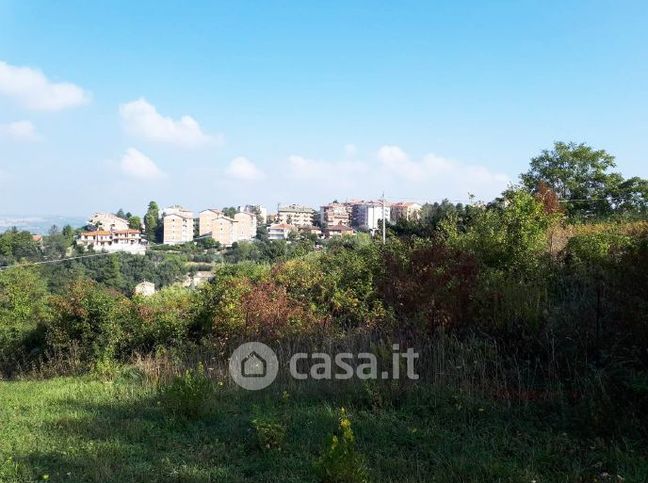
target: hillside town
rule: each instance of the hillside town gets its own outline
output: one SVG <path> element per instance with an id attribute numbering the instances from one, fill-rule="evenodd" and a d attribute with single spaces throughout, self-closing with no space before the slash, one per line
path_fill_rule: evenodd
<path id="1" fill-rule="evenodd" d="M 278 204 L 276 213 L 269 213 L 265 207 L 260 205 L 248 205 L 225 209 L 209 208 L 196 212 L 179 205 L 172 205 L 162 210 L 160 215 L 161 231 L 160 242 L 165 245 L 178 245 L 201 240 L 212 240 L 220 247 L 228 248 L 239 242 L 254 240 L 262 227 L 269 240 L 288 240 L 301 234 L 321 239 L 352 235 L 359 231 L 375 234 L 381 229 L 382 223 L 395 223 L 402 219 L 411 221 L 420 219 L 422 205 L 416 202 L 400 202 L 352 200 L 343 202 L 334 201 L 316 209 L 300 204 Z M 117 252 L 127 252 L 133 254 L 144 254 L 152 240 L 147 239 L 145 223 L 131 223 L 127 217 L 105 212 L 97 212 L 89 218 L 85 231 L 80 232 L 76 240 L 77 246 L 96 251 Z"/>

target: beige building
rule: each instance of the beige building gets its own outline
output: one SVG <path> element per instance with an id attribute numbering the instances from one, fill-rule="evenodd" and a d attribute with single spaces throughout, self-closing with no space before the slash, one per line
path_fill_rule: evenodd
<path id="1" fill-rule="evenodd" d="M 200 212 L 199 219 L 199 236 L 210 236 L 224 246 L 229 247 L 235 242 L 252 239 L 256 236 L 257 222 L 257 218 L 255 214 L 242 212 L 235 214 L 233 218 L 225 216 L 220 210 L 214 209 L 208 209 Z"/>
<path id="2" fill-rule="evenodd" d="M 347 235 L 355 235 L 355 230 L 347 225 L 339 224 L 336 225 L 330 225 L 324 230 L 324 234 L 326 238 L 332 238 L 339 237 Z"/>
<path id="3" fill-rule="evenodd" d="M 179 206 L 173 206 L 164 210 L 163 215 L 163 226 L 164 230 L 163 241 L 164 244 L 180 244 L 193 241 L 194 231 L 194 226 L 193 213 Z"/>
<path id="4" fill-rule="evenodd" d="M 286 224 L 298 226 L 308 226 L 313 225 L 313 220 L 315 213 L 314 209 L 301 205 L 292 204 L 285 206 L 279 206 L 276 221 L 281 224 Z"/>
<path id="5" fill-rule="evenodd" d="M 335 202 L 320 207 L 320 222 L 323 227 L 342 224 L 343 225 L 349 225 L 351 221 L 352 205 L 347 203 L 335 203 Z"/>
<path id="6" fill-rule="evenodd" d="M 410 221 L 412 221 L 420 219 L 422 205 L 418 203 L 414 202 L 398 202 L 392 204 L 390 208 L 391 222 L 396 222 L 400 219 L 404 219 Z"/>
<path id="7" fill-rule="evenodd" d="M 95 213 L 88 221 L 89 224 L 95 226 L 99 230 L 111 231 L 114 230 L 126 230 L 129 228 L 129 224 L 127 220 L 119 217 L 111 213 Z"/>

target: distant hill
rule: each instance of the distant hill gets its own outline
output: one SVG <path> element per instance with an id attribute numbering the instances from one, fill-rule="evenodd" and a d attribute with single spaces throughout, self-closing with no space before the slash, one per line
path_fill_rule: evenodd
<path id="1" fill-rule="evenodd" d="M 84 217 L 65 216 L 49 215 L 8 215 L 0 214 L 0 233 L 10 229 L 15 226 L 20 230 L 26 230 L 38 234 L 46 234 L 52 225 L 56 225 L 60 228 L 68 224 L 75 228 L 84 226 L 88 220 Z"/>

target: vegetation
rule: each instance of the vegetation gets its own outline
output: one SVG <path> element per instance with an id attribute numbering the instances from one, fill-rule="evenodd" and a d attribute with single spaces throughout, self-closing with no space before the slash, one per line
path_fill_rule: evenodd
<path id="1" fill-rule="evenodd" d="M 193 291 L 169 286 L 150 297 L 132 296 L 129 289 L 143 276 L 161 286 L 171 285 L 186 263 L 209 263 L 219 249 L 191 244 L 170 248 L 157 247 L 144 257 L 110 256 L 39 266 L 16 266 L 0 272 L 0 372 L 13 381 L 1 383 L 3 436 L 0 440 L 0 479 L 29 481 L 42 478 L 82 481 L 168 480 L 275 481 L 551 481 L 646 480 L 648 476 L 648 244 L 648 222 L 635 220 L 642 215 L 640 196 L 631 205 L 612 198 L 611 158 L 584 145 L 560 145 L 532 161 L 533 183 L 508 189 L 500 198 L 486 205 L 428 205 L 421 220 L 393 225 L 385 246 L 362 234 L 317 245 L 308 239 L 240 243 L 225 253 L 212 281 Z M 419 351 L 418 380 L 295 381 L 282 369 L 272 387 L 252 394 L 236 388 L 227 375 L 228 356 L 241 341 L 266 341 L 284 361 L 294 352 L 371 352 L 381 364 L 390 364 L 392 343 Z M 0 243 L 4 254 L 29 253 L 30 239 L 13 230 Z M 547 165 L 573 163 L 572 171 L 548 177 Z M 52 233 L 52 254 L 65 234 Z M 604 180 L 593 190 L 592 179 Z"/>

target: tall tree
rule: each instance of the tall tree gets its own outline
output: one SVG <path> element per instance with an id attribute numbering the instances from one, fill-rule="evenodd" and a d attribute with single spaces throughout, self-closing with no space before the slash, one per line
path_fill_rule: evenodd
<path id="1" fill-rule="evenodd" d="M 142 224 L 140 216 L 132 215 L 128 218 L 129 226 L 129 228 L 136 230 L 141 230 Z"/>
<path id="2" fill-rule="evenodd" d="M 158 204 L 154 201 L 151 201 L 148 206 L 148 209 L 144 218 L 145 229 L 145 233 L 147 238 L 149 242 L 158 241 L 157 236 L 159 232 L 158 228 L 160 216 Z"/>
<path id="3" fill-rule="evenodd" d="M 521 180 L 528 190 L 535 192 L 542 183 L 556 193 L 559 198 L 565 205 L 565 209 L 569 215 L 575 216 L 592 215 L 602 215 L 610 213 L 614 208 L 612 196 L 623 179 L 620 174 L 608 171 L 615 167 L 614 157 L 604 150 L 596 150 L 585 144 L 555 142 L 553 150 L 543 150 L 540 155 L 531 159 L 529 171 L 521 175 Z"/>

